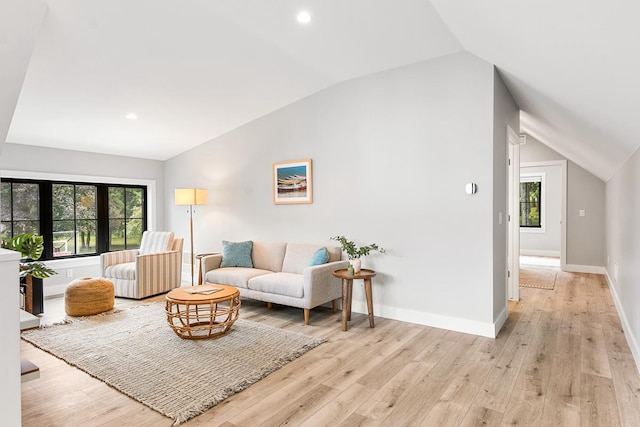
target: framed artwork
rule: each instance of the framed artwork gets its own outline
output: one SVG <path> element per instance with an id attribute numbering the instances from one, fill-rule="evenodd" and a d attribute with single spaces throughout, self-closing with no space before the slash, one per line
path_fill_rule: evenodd
<path id="1" fill-rule="evenodd" d="M 312 203 L 312 163 L 311 159 L 304 159 L 300 160 L 286 161 L 273 163 L 272 177 L 273 199 L 274 204 L 297 204 Z"/>

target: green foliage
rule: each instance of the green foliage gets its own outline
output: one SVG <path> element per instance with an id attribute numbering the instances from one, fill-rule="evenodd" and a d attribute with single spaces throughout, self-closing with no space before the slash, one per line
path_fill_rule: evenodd
<path id="1" fill-rule="evenodd" d="M 386 251 L 374 243 L 364 246 L 359 247 L 355 245 L 355 242 L 347 239 L 345 236 L 336 236 L 329 239 L 338 241 L 341 245 L 343 251 L 347 253 L 349 259 L 357 259 L 363 256 L 369 255 L 371 251 L 376 251 L 384 254 Z"/>
<path id="2" fill-rule="evenodd" d="M 24 233 L 2 241 L 2 247 L 11 250 L 19 252 L 25 260 L 20 263 L 20 277 L 24 277 L 28 275 L 41 279 L 48 278 L 58 273 L 56 271 L 48 267 L 42 262 L 36 261 L 41 257 L 44 250 L 43 236 L 30 233 Z"/>
<path id="3" fill-rule="evenodd" d="M 31 233 L 18 234 L 12 238 L 2 240 L 2 247 L 8 249 L 20 252 L 23 258 L 29 258 L 33 260 L 38 260 L 42 255 L 44 248 L 44 241 L 42 236 Z"/>

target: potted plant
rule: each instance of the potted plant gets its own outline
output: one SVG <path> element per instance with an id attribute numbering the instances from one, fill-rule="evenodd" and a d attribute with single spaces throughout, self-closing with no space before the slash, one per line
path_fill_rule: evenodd
<path id="1" fill-rule="evenodd" d="M 361 257 L 369 255 L 372 250 L 384 254 L 385 250 L 374 243 L 364 246 L 357 247 L 355 242 L 348 239 L 344 236 L 336 236 L 331 238 L 331 240 L 335 240 L 340 243 L 343 251 L 347 253 L 351 266 L 352 264 L 355 275 L 361 271 Z"/>
<path id="2" fill-rule="evenodd" d="M 25 295 L 25 310 L 33 312 L 32 305 L 32 291 L 36 285 L 36 295 L 41 295 L 42 287 L 42 279 L 50 277 L 58 273 L 38 260 L 42 255 L 44 249 L 43 236 L 30 233 L 20 234 L 8 239 L 2 239 L 2 247 L 6 249 L 13 250 L 21 253 L 22 258 L 20 262 L 20 279 L 26 288 Z M 36 304 L 35 310 L 39 313 L 42 309 L 42 302 Z"/>

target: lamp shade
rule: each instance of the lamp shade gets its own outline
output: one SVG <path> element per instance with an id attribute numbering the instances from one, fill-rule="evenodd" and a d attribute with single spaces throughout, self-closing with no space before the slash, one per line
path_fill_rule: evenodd
<path id="1" fill-rule="evenodd" d="M 184 189 L 175 189 L 175 205 L 203 205 L 207 203 L 207 189 L 186 188 Z"/>

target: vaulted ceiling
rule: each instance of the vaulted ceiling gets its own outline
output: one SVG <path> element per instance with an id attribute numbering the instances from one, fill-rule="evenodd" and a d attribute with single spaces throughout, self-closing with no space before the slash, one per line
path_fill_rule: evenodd
<path id="1" fill-rule="evenodd" d="M 640 6 L 630 0 L 605 2 L 481 0 L 306 0 L 188 0 L 45 0 L 47 8 L 7 137 L 7 142 L 123 155 L 164 160 L 229 131 L 256 118 L 341 81 L 464 50 L 496 65 L 521 109 L 522 129 L 603 179 L 608 179 L 640 145 L 634 125 L 640 121 L 640 109 L 635 104 L 640 95 L 640 26 L 635 24 Z M 296 14 L 305 9 L 312 15 L 309 24 L 298 23 Z M 135 121 L 124 117 L 131 113 L 138 115 Z"/>

